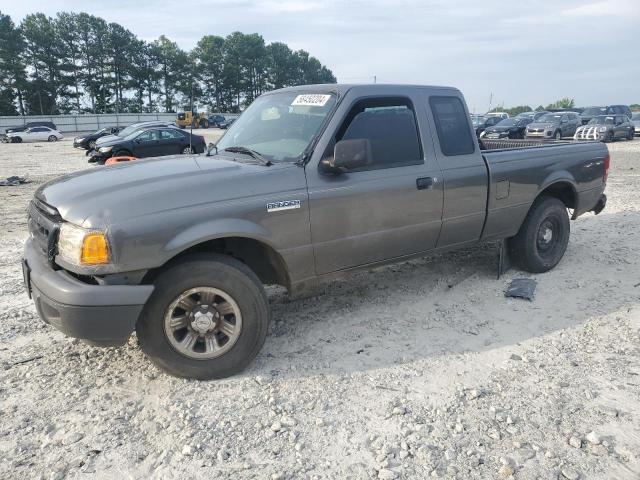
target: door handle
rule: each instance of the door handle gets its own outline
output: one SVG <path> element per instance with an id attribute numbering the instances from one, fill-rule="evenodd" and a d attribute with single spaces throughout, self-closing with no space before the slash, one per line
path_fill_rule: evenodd
<path id="1" fill-rule="evenodd" d="M 433 185 L 434 181 L 432 177 L 421 177 L 416 179 L 416 185 L 418 190 L 422 190 L 431 188 Z"/>

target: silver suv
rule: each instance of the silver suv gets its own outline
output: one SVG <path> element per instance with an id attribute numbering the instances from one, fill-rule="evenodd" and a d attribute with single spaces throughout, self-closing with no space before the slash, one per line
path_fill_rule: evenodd
<path id="1" fill-rule="evenodd" d="M 525 132 L 525 138 L 530 139 L 534 138 L 559 140 L 565 137 L 572 137 L 581 123 L 579 115 L 574 112 L 552 112 L 541 117 L 536 121 L 529 124 Z"/>

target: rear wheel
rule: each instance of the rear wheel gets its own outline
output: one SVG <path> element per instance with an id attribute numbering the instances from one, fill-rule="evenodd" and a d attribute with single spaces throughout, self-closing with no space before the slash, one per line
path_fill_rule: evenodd
<path id="1" fill-rule="evenodd" d="M 22 138 L 20 137 L 13 137 L 13 142 L 11 143 L 20 143 L 22 142 Z"/>
<path id="2" fill-rule="evenodd" d="M 137 335 L 142 349 L 158 367 L 176 376 L 200 379 L 224 378 L 241 371 L 253 360 L 261 348 L 266 337 L 269 321 L 269 312 L 267 298 L 260 281 L 250 269 L 240 262 L 230 257 L 214 254 L 201 254 L 187 257 L 160 274 L 154 281 L 155 288 L 136 326 Z"/>
<path id="3" fill-rule="evenodd" d="M 209 122 L 207 120 L 203 119 L 201 119 L 200 122 L 200 128 L 207 129 L 209 128 Z"/>
<path id="4" fill-rule="evenodd" d="M 52 135 L 51 134 L 48 138 L 49 143 L 50 142 L 54 142 L 58 140 L 56 136 Z"/>
<path id="5" fill-rule="evenodd" d="M 542 196 L 535 201 L 527 215 L 517 235 L 509 240 L 510 253 L 514 263 L 524 270 L 534 273 L 542 273 L 554 268 L 561 260 L 566 250 L 570 234 L 570 224 L 567 209 L 563 202 L 554 197 Z"/>
<path id="6" fill-rule="evenodd" d="M 627 140 L 633 140 L 635 135 L 635 133 L 634 129 L 630 129 L 627 135 Z"/>
<path id="7" fill-rule="evenodd" d="M 188 146 L 187 146 L 182 149 L 181 153 L 186 155 L 194 153 L 194 149 L 192 147 Z"/>

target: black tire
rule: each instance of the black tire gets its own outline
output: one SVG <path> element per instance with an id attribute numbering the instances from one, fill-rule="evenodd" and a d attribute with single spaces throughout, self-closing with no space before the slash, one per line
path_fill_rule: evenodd
<path id="1" fill-rule="evenodd" d="M 147 303 L 136 326 L 136 330 L 140 345 L 145 354 L 161 369 L 175 376 L 204 380 L 228 377 L 241 371 L 253 360 L 264 344 L 268 329 L 270 318 L 267 296 L 259 279 L 246 265 L 228 256 L 216 254 L 199 254 L 186 257 L 168 268 L 157 276 L 154 281 L 155 289 Z M 165 331 L 165 313 L 177 297 L 197 287 L 210 287 L 222 290 L 234 299 L 241 312 L 242 318 L 242 325 L 238 338 L 229 350 L 217 357 L 209 359 L 201 359 L 191 358 L 178 351 L 170 342 Z"/>
<path id="2" fill-rule="evenodd" d="M 207 120 L 202 119 L 200 122 L 200 128 L 204 129 L 208 129 L 209 128 L 209 124 Z"/>
<path id="3" fill-rule="evenodd" d="M 627 136 L 627 140 L 632 141 L 630 140 L 634 140 L 635 135 L 635 131 L 632 129 L 630 129 Z"/>
<path id="4" fill-rule="evenodd" d="M 119 150 L 112 155 L 112 157 L 129 156 L 133 156 L 132 153 L 127 150 L 121 149 L 123 150 Z"/>
<path id="5" fill-rule="evenodd" d="M 562 201 L 554 197 L 542 196 L 537 199 L 530 209 L 517 235 L 509 240 L 509 246 L 511 258 L 514 264 L 526 271 L 533 273 L 542 273 L 554 268 L 560 261 L 564 255 L 569 241 L 570 233 L 570 222 L 566 206 Z"/>
<path id="6" fill-rule="evenodd" d="M 561 140 L 562 138 L 562 134 L 560 130 L 557 130 L 554 134 L 554 139 L 557 140 Z"/>
<path id="7" fill-rule="evenodd" d="M 92 140 L 88 142 L 88 149 L 91 150 L 95 150 L 96 145 L 96 141 Z"/>
<path id="8" fill-rule="evenodd" d="M 11 143 L 20 143 L 22 142 L 22 138 L 20 137 L 13 137 L 13 142 Z"/>
<path id="9" fill-rule="evenodd" d="M 51 134 L 48 138 L 48 142 L 54 142 L 58 140 L 56 136 L 52 135 Z"/>
<path id="10" fill-rule="evenodd" d="M 186 146 L 182 148 L 181 153 L 187 155 L 187 154 L 191 154 L 195 153 L 193 147 Z"/>
<path id="11" fill-rule="evenodd" d="M 606 136 L 605 138 L 605 142 L 610 142 L 614 141 L 615 137 L 614 132 L 610 130 L 611 131 L 608 131 Z"/>

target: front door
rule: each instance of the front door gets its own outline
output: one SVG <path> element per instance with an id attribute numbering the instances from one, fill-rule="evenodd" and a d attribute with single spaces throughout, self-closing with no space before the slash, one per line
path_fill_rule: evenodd
<path id="1" fill-rule="evenodd" d="M 138 135 L 134 140 L 133 151 L 133 155 L 139 158 L 151 157 L 159 154 L 160 147 L 159 144 L 158 130 L 147 130 Z"/>
<path id="2" fill-rule="evenodd" d="M 443 195 L 439 169 L 434 159 L 429 141 L 421 142 L 418 125 L 426 122 L 424 116 L 415 112 L 415 99 L 407 97 L 373 97 L 358 101 L 347 94 L 327 130 L 336 133 L 322 146 L 322 153 L 314 156 L 316 162 L 311 162 L 306 166 L 309 197 L 311 232 L 318 275 L 414 254 L 434 248 L 440 233 Z M 336 141 L 367 138 L 371 146 L 372 163 L 366 166 L 339 174 L 330 174 L 323 172 L 319 159 L 331 157 Z"/>
<path id="3" fill-rule="evenodd" d="M 170 128 L 159 130 L 159 151 L 156 155 L 169 155 L 181 153 L 184 146 L 188 146 L 188 138 L 185 140 L 185 135 L 176 129 Z"/>

